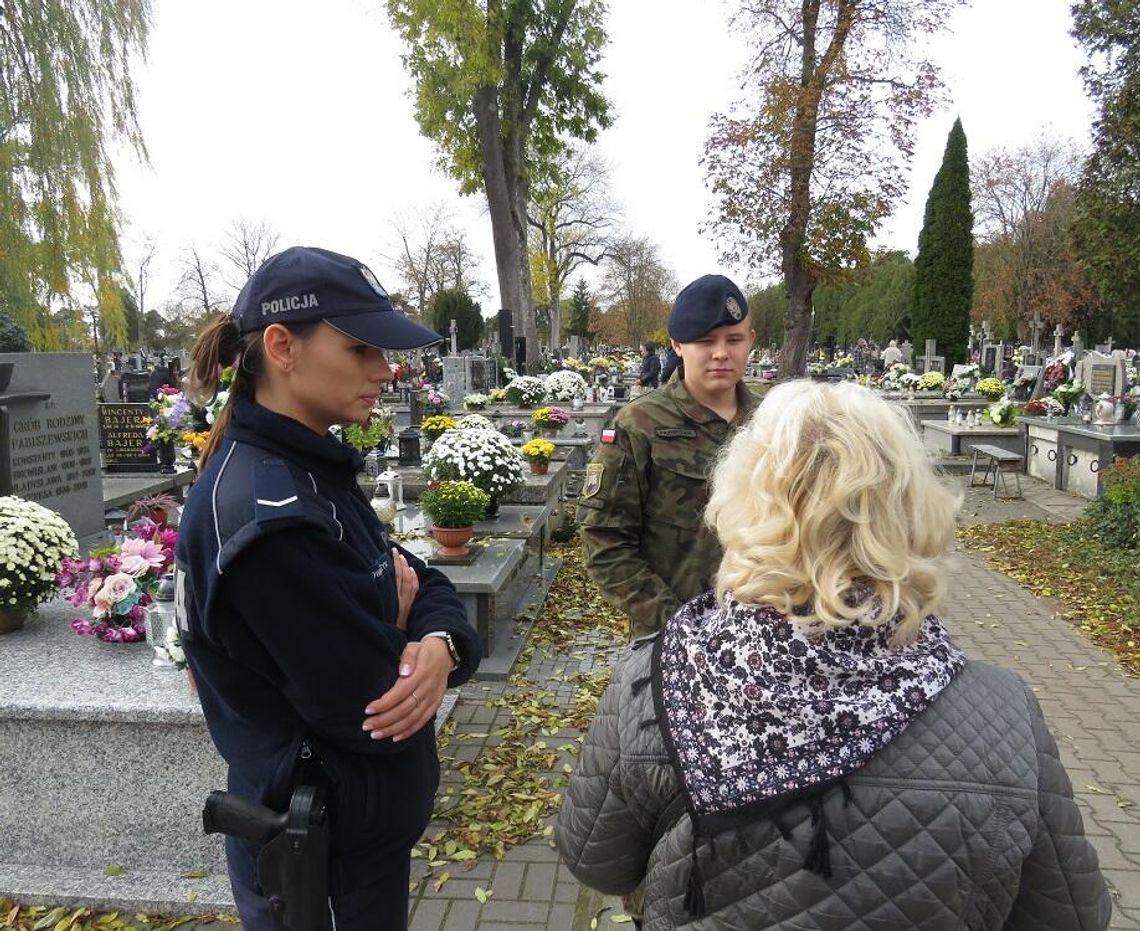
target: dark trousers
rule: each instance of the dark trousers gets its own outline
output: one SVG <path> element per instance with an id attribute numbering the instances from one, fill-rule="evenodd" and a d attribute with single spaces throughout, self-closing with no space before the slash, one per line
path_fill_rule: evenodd
<path id="1" fill-rule="evenodd" d="M 379 863 L 368 883 L 355 882 L 353 888 L 344 888 L 344 870 L 335 858 L 330 864 L 330 906 L 329 931 L 403 931 L 407 930 L 410 872 L 410 850 L 394 855 Z M 282 931 L 282 926 L 270 911 L 267 899 L 260 895 L 249 871 L 250 861 L 244 851 L 235 850 L 227 838 L 227 860 L 229 877 L 236 905 L 244 931 Z"/>

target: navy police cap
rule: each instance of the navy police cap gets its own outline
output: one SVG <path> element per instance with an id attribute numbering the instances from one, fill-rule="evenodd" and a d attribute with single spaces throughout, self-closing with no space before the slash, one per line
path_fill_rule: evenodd
<path id="1" fill-rule="evenodd" d="M 680 343 L 696 341 L 718 326 L 738 324 L 747 317 L 748 307 L 743 292 L 729 279 L 723 275 L 709 274 L 700 277 L 689 284 L 679 293 L 672 306 L 667 323 L 667 329 L 670 337 Z"/>
<path id="2" fill-rule="evenodd" d="M 276 323 L 303 323 L 323 320 L 349 337 L 380 349 L 407 350 L 425 347 L 442 341 L 442 336 L 416 323 L 394 308 L 387 293 L 368 266 L 350 257 L 315 247 L 291 247 L 267 259 L 250 278 L 239 294 L 232 310 L 232 320 L 243 335 Z"/>

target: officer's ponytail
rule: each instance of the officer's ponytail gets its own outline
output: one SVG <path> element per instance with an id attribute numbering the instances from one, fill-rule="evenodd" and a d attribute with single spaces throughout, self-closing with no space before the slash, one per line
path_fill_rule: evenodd
<path id="1" fill-rule="evenodd" d="M 193 402 L 205 406 L 216 397 L 221 369 L 232 365 L 234 374 L 227 401 L 217 415 L 199 457 L 199 469 L 203 468 L 219 444 L 229 422 L 234 404 L 238 397 L 252 397 L 257 374 L 261 371 L 261 331 L 255 331 L 244 336 L 240 334 L 230 315 L 226 314 L 214 319 L 198 336 L 191 353 L 191 360 L 184 382 L 187 394 Z"/>

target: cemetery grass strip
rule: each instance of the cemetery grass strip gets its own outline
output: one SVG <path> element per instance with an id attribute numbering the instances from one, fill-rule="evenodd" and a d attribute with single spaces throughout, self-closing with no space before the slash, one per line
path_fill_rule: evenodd
<path id="1" fill-rule="evenodd" d="M 413 851 L 413 857 L 424 857 L 433 871 L 454 863 L 473 863 L 478 856 L 489 853 L 501 860 L 508 848 L 553 834 L 547 821 L 557 813 L 585 733 L 610 676 L 610 660 L 626 643 L 627 621 L 624 615 L 606 604 L 585 573 L 578 545 L 551 548 L 552 555 L 564 561 L 502 695 L 486 700 L 487 708 L 506 712 L 506 725 L 490 725 L 482 732 L 458 732 L 454 721 L 449 721 L 441 735 L 441 764 L 461 776 L 461 785 L 441 785 L 434 818 L 447 826 L 426 836 Z M 540 659 L 556 656 L 566 659 L 569 671 L 538 680 L 528 677 L 528 667 L 536 652 Z M 471 739 L 487 739 L 487 743 L 473 762 L 449 756 L 448 751 Z M 438 890 L 451 874 L 429 872 L 423 879 Z M 572 699 L 561 702 L 555 691 L 561 685 L 570 686 Z M 577 671 L 581 661 L 593 656 L 593 671 Z"/>
<path id="2" fill-rule="evenodd" d="M 1084 519 L 1061 525 L 1033 520 L 1017 520 L 958 528 L 958 539 L 965 547 L 985 555 L 991 566 L 1012 578 L 1037 595 L 1058 599 L 1061 615 L 1100 646 L 1114 654 L 1128 674 L 1140 676 L 1140 577 L 1137 573 L 1140 552 L 1106 546 L 1096 538 L 1088 521 Z"/>

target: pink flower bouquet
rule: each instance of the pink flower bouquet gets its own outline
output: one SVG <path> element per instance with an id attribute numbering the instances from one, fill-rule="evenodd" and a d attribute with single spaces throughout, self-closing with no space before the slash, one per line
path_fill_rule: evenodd
<path id="1" fill-rule="evenodd" d="M 144 614 L 161 577 L 173 565 L 173 551 L 177 535 L 174 529 L 160 528 L 147 518 L 134 524 L 125 539 L 115 546 L 93 550 L 87 558 L 64 559 L 56 579 L 57 586 L 74 607 L 91 609 L 91 619 L 75 618 L 70 625 L 75 634 L 92 635 L 105 642 L 132 642 L 145 640 Z"/>

